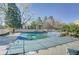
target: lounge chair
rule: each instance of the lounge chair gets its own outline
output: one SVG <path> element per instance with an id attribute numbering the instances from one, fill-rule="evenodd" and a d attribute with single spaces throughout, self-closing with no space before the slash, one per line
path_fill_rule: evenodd
<path id="1" fill-rule="evenodd" d="M 68 48 L 68 54 L 71 55 L 79 55 L 79 49 L 73 48 Z"/>

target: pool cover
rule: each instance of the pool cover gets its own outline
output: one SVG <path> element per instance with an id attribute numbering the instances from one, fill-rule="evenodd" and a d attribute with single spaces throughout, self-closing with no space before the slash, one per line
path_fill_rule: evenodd
<path id="1" fill-rule="evenodd" d="M 19 40 L 17 37 L 18 41 L 17 39 L 11 46 L 12 47 L 8 47 L 10 48 L 8 49 L 6 54 L 11 55 L 22 54 L 33 51 L 36 51 L 49 48 L 52 47 L 54 47 L 58 45 L 64 44 L 70 42 L 75 41 L 73 38 L 69 37 L 64 37 L 52 36 L 53 37 L 44 38 L 46 39 L 33 40 L 24 40 L 24 37 L 23 40 Z M 22 38 L 21 37 L 21 39 L 22 39 Z"/>

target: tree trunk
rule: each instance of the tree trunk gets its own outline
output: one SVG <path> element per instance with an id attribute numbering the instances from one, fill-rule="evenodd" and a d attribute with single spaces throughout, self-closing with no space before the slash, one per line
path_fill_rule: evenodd
<path id="1" fill-rule="evenodd" d="M 15 28 L 13 28 L 13 33 L 15 33 Z"/>

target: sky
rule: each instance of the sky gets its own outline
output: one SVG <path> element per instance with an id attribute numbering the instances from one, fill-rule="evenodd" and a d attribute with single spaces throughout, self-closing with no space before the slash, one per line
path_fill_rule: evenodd
<path id="1" fill-rule="evenodd" d="M 58 4 L 54 3 L 47 4 L 49 3 L 36 3 L 38 4 L 35 3 L 31 4 L 30 9 L 30 12 L 31 10 L 34 14 L 34 17 L 40 17 L 38 16 L 42 17 L 47 16 L 52 16 L 56 19 L 60 21 L 62 21 L 68 23 L 72 22 L 79 19 L 79 4 L 75 3 L 77 4 L 69 4 L 65 3 L 61 4 L 62 3 Z"/>
<path id="2" fill-rule="evenodd" d="M 69 3 L 71 4 L 65 3 L 61 4 L 63 3 L 58 4 L 60 3 L 33 3 L 31 4 L 26 4 L 28 5 L 30 10 L 33 14 L 33 17 L 37 18 L 38 17 L 52 16 L 54 17 L 54 19 L 67 23 L 74 22 L 75 20 L 79 20 L 79 4 L 77 3 L 72 3 L 74 4 Z M 21 3 L 18 7 L 19 7 L 21 11 L 22 8 L 22 4 Z M 3 20 L 3 18 L 4 17 L 0 16 L 0 21 L 1 23 L 1 18 Z M 1 13 L 1 15 L 2 15 L 2 14 Z M 3 21 L 3 22 L 4 22 L 5 21 Z"/>

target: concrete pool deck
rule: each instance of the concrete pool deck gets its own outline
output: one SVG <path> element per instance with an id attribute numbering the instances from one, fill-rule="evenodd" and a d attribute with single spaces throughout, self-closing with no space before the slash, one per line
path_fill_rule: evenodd
<path id="1" fill-rule="evenodd" d="M 24 54 L 29 55 L 67 55 L 67 48 L 79 48 L 79 40 L 78 40 L 76 41 L 75 41 L 68 43 L 56 46 L 57 47 L 53 47 L 46 49 L 37 51 L 39 52 L 37 53 L 36 51 L 32 51 Z M 7 51 L 6 50 L 6 48 L 10 47 L 7 45 L 3 45 L 5 46 L 0 46 L 0 55 L 4 55 Z M 15 36 L 20 34 L 21 33 L 17 33 L 10 35 L 11 36 Z"/>

